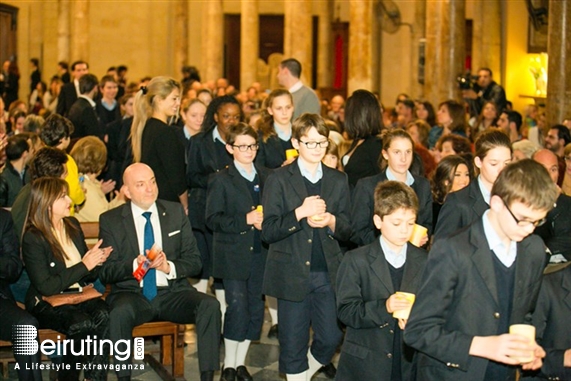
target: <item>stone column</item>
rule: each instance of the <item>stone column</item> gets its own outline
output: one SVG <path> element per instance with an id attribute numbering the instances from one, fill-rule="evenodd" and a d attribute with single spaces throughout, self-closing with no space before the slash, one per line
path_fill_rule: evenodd
<path id="1" fill-rule="evenodd" d="M 324 0 L 315 2 L 319 19 L 318 22 L 318 32 L 317 67 L 317 88 L 328 88 L 332 86 L 333 58 L 332 26 L 331 24 L 333 16 L 333 0 Z"/>
<path id="2" fill-rule="evenodd" d="M 258 0 L 241 0 L 241 9 L 240 64 L 240 88 L 245 91 L 252 83 L 257 81 L 257 66 L 259 55 L 259 23 Z"/>
<path id="3" fill-rule="evenodd" d="M 223 76 L 223 30 L 224 21 L 222 4 L 222 0 L 209 0 L 203 3 L 203 28 L 202 37 L 202 68 L 201 72 L 203 81 L 215 80 Z"/>
<path id="4" fill-rule="evenodd" d="M 364 89 L 375 92 L 378 88 L 378 58 L 376 55 L 381 34 L 377 29 L 374 20 L 376 13 L 375 2 L 363 0 L 350 1 L 349 42 L 348 77 L 347 94 L 349 95 L 354 91 L 360 89 Z"/>
<path id="5" fill-rule="evenodd" d="M 455 99 L 460 100 L 461 96 L 456 81 L 457 76 L 464 71 L 465 55 L 465 0 L 443 0 L 434 2 L 427 2 L 426 46 L 425 97 L 434 104 L 448 99 Z"/>
<path id="6" fill-rule="evenodd" d="M 414 18 L 411 33 L 411 58 L 412 62 L 411 69 L 411 76 L 412 80 L 411 87 L 411 96 L 415 99 L 419 99 L 424 97 L 424 85 L 419 82 L 419 54 L 420 40 L 426 37 L 426 16 L 427 0 L 418 0 L 413 3 L 415 7 Z"/>
<path id="7" fill-rule="evenodd" d="M 486 67 L 492 70 L 494 79 L 499 83 L 502 77 L 500 72 L 501 66 L 501 7 L 500 0 L 485 0 L 487 1 L 475 2 L 473 4 L 474 13 L 473 22 L 472 51 L 472 72 L 475 74 L 480 67 Z"/>
<path id="8" fill-rule="evenodd" d="M 187 0 L 177 0 L 175 4 L 174 46 L 174 68 L 173 72 L 177 74 L 176 76 L 180 75 L 182 67 L 188 64 L 188 21 L 188 4 Z"/>
<path id="9" fill-rule="evenodd" d="M 547 125 L 559 124 L 570 117 L 571 113 L 571 4 L 567 1 L 549 0 L 548 50 L 548 63 L 547 106 Z"/>
<path id="10" fill-rule="evenodd" d="M 90 27 L 89 12 L 89 8 L 90 0 L 74 0 L 72 10 L 71 50 L 71 61 L 82 60 L 89 62 L 89 31 Z"/>
<path id="11" fill-rule="evenodd" d="M 63 0 L 59 0 L 57 10 L 58 14 L 57 45 L 58 50 L 57 55 L 58 62 L 61 61 L 68 61 L 70 57 L 70 5 L 69 1 Z"/>
<path id="12" fill-rule="evenodd" d="M 312 79 L 312 16 L 311 1 L 288 1 L 284 1 L 284 58 L 295 58 L 302 64 L 302 73 L 301 78 L 304 84 L 311 87 Z"/>

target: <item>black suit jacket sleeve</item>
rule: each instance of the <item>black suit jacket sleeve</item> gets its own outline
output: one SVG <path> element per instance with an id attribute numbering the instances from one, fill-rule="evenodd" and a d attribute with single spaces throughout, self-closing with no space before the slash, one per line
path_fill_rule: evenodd
<path id="1" fill-rule="evenodd" d="M 16 235 L 10 213 L 4 209 L 0 209 L 0 237 L 1 241 L 0 250 L 0 292 L 7 296 L 6 293 L 9 293 L 8 286 L 11 283 L 15 282 L 18 278 L 22 269 L 22 262 L 20 258 L 20 252 L 19 241 Z"/>
<path id="2" fill-rule="evenodd" d="M 210 177 L 207 193 L 206 214 L 206 219 L 207 225 L 213 232 L 233 233 L 238 234 L 245 231 L 251 227 L 247 223 L 246 213 L 228 213 L 232 210 L 236 210 L 236 204 L 233 208 L 228 204 L 233 203 L 241 203 L 241 200 L 233 199 L 230 195 L 240 198 L 244 198 L 248 199 L 248 195 L 238 194 L 239 189 L 234 189 L 228 178 L 227 172 L 222 172 Z"/>
<path id="3" fill-rule="evenodd" d="M 386 305 L 387 298 L 381 298 L 374 300 L 364 300 L 361 288 L 362 284 L 360 282 L 362 277 L 360 273 L 362 269 L 368 268 L 369 264 L 364 261 L 362 256 L 353 255 L 350 251 L 344 257 L 339 268 L 337 276 L 337 301 L 338 319 L 346 325 L 355 329 L 374 328 L 393 321 L 392 315 L 387 312 Z M 368 248 L 361 248 L 357 250 L 368 250 Z"/>
<path id="4" fill-rule="evenodd" d="M 440 211 L 434 234 L 434 240 L 447 237 L 462 227 L 466 226 L 468 223 L 464 221 L 463 216 L 468 212 L 464 210 L 471 206 L 459 201 L 458 193 L 454 192 L 449 194 Z"/>
<path id="5" fill-rule="evenodd" d="M 364 178 L 358 181 L 354 189 L 352 198 L 353 200 L 353 204 L 351 210 L 351 216 L 353 227 L 353 234 L 350 240 L 359 246 L 363 246 L 372 243 L 374 240 L 376 235 L 372 217 L 374 209 L 373 200 L 370 193 L 374 192 L 374 188 L 377 180 L 380 180 L 378 176 Z"/>
<path id="6" fill-rule="evenodd" d="M 264 217 L 262 233 L 262 239 L 269 244 L 280 241 L 292 235 L 302 231 L 302 227 L 295 214 L 295 209 L 287 210 L 284 198 L 284 188 L 280 177 L 271 174 L 268 179 L 264 190 L 263 199 Z"/>
<path id="7" fill-rule="evenodd" d="M 442 240 L 436 242 L 431 250 L 425 269 L 421 286 L 411 313 L 411 318 L 408 322 L 404 334 L 404 340 L 410 346 L 421 352 L 425 353 L 429 356 L 444 363 L 451 362 L 459 365 L 459 369 L 466 370 L 470 362 L 469 350 L 474 337 L 458 330 L 450 330 L 444 329 L 448 318 L 447 312 L 453 300 L 453 296 L 458 284 L 458 279 L 462 272 L 457 266 L 457 260 L 458 252 L 451 247 L 448 240 Z"/>
<path id="8" fill-rule="evenodd" d="M 181 233 L 180 242 L 181 245 L 179 253 L 167 253 L 168 248 L 164 242 L 163 243 L 165 252 L 167 259 L 173 262 L 176 267 L 177 279 L 182 279 L 195 276 L 201 271 L 202 267 L 201 257 L 196 242 L 195 238 L 192 232 L 192 228 L 188 218 L 180 204 L 174 204 L 176 207 L 175 213 L 171 212 L 171 216 L 174 220 L 176 225 L 180 226 Z"/>
<path id="9" fill-rule="evenodd" d="M 129 232 L 123 231 L 119 232 L 119 230 L 123 230 L 118 220 L 120 217 L 115 216 L 115 213 L 104 213 L 100 215 L 99 226 L 99 238 L 103 240 L 102 246 L 106 247 L 109 246 L 113 248 L 113 250 L 100 271 L 100 279 L 103 284 L 114 284 L 126 280 L 135 279 L 133 276 L 133 261 L 139 253 L 126 254 L 127 246 L 124 240 L 126 239 L 125 234 L 132 234 L 137 240 L 135 231 Z"/>
<path id="10" fill-rule="evenodd" d="M 29 229 L 24 235 L 22 248 L 25 265 L 32 284 L 39 293 L 46 296 L 57 294 L 89 275 L 89 271 L 82 261 L 73 266 L 68 268 L 63 262 L 56 260 L 48 243 L 37 229 Z M 84 248 L 77 247 L 82 256 L 85 254 Z M 80 239 L 84 240 L 82 234 Z M 77 242 L 74 242 L 78 247 Z"/>

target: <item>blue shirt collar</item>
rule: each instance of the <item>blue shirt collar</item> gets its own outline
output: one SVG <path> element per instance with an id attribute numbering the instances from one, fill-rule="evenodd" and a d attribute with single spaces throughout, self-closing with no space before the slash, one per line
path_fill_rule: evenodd
<path id="1" fill-rule="evenodd" d="M 318 165 L 315 175 L 314 175 L 308 170 L 307 169 L 303 161 L 304 160 L 300 157 L 296 160 L 302 176 L 307 179 L 312 183 L 314 184 L 318 182 L 322 178 L 323 174 L 322 164 L 320 162 Z"/>
<path id="2" fill-rule="evenodd" d="M 481 179 L 481 175 L 479 175 L 477 180 L 478 182 L 479 188 L 485 202 L 489 205 L 490 203 L 491 196 L 491 192 L 487 190 L 483 183 Z"/>
<path id="3" fill-rule="evenodd" d="M 285 132 L 278 128 L 274 122 L 274 129 L 277 135 L 281 140 L 286 141 L 290 141 L 292 133 L 291 122 L 289 126 L 289 131 Z"/>
<path id="4" fill-rule="evenodd" d="M 218 130 L 218 126 L 216 124 L 215 126 L 212 133 L 212 137 L 214 142 L 216 142 L 216 140 L 219 140 L 222 144 L 226 145 L 226 143 L 222 138 Z"/>
<path id="5" fill-rule="evenodd" d="M 234 161 L 234 165 L 242 177 L 251 182 L 256 178 L 257 172 L 255 167 L 253 163 L 251 164 L 252 168 L 252 170 L 249 174 L 235 159 Z"/>
<path id="6" fill-rule="evenodd" d="M 405 184 L 411 187 L 414 182 L 414 178 L 410 172 L 410 171 L 407 170 L 407 172 Z M 387 166 L 386 171 L 386 176 L 388 180 L 398 181 L 396 177 L 392 172 L 390 169 L 391 168 Z"/>
<path id="7" fill-rule="evenodd" d="M 405 264 L 406 260 L 407 243 L 404 244 L 401 249 L 400 252 L 396 252 L 390 248 L 388 244 L 381 234 L 379 238 L 380 244 L 384 255 L 387 262 L 395 268 L 401 268 Z"/>
<path id="8" fill-rule="evenodd" d="M 490 210 L 487 210 L 483 216 L 483 228 L 485 236 L 489 246 L 489 249 L 493 251 L 494 255 L 507 267 L 510 267 L 516 259 L 517 253 L 517 245 L 515 241 L 510 241 L 509 248 L 505 245 L 491 224 L 489 220 L 489 216 Z"/>
<path id="9" fill-rule="evenodd" d="M 186 127 L 187 126 L 183 126 L 183 132 L 186 139 L 188 140 L 192 137 L 190 133 Z"/>

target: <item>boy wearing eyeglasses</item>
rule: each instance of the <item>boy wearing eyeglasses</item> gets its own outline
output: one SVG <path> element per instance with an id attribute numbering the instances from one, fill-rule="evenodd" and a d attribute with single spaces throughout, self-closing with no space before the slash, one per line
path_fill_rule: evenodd
<path id="1" fill-rule="evenodd" d="M 540 369 L 545 352 L 537 343 L 517 334 L 508 333 L 512 324 L 532 324 L 531 316 L 536 304 L 546 260 L 545 246 L 539 237 L 530 234 L 541 224 L 557 198 L 557 190 L 544 167 L 532 160 L 526 159 L 509 165 L 500 173 L 491 190 L 490 209 L 480 218 L 467 227 L 442 240 L 437 241 L 430 252 L 419 291 L 404 333 L 405 342 L 419 352 L 415 358 L 417 379 L 422 381 L 439 380 L 503 381 L 515 379 L 516 369 L 520 366 L 525 370 Z M 533 359 L 524 363 L 517 359 L 526 357 Z"/>
<path id="2" fill-rule="evenodd" d="M 322 118 L 315 114 L 305 113 L 292 123 L 292 146 L 299 150 L 299 157 L 293 163 L 278 169 L 268 178 L 263 197 L 264 219 L 261 239 L 270 244 L 264 279 L 264 294 L 276 297 L 278 301 L 279 335 L 280 350 L 279 371 L 285 373 L 288 381 L 307 381 L 322 365 L 329 364 L 342 337 L 336 315 L 335 281 L 342 254 L 338 241 L 347 241 L 352 233 L 349 221 L 350 210 L 349 187 L 346 175 L 321 163 L 329 143 L 329 131 Z M 310 327 L 315 332 L 309 349 Z"/>
<path id="3" fill-rule="evenodd" d="M 261 225 L 264 217 L 261 208 L 261 195 L 267 171 L 253 164 L 258 148 L 256 131 L 244 122 L 228 128 L 226 139 L 226 149 L 233 157 L 233 162 L 225 169 L 210 177 L 207 191 L 206 212 L 206 224 L 213 232 L 213 277 L 222 279 L 225 290 L 227 308 L 225 313 L 223 334 L 225 346 L 225 357 L 221 380 L 231 381 L 252 379 L 245 365 L 245 358 L 252 340 L 259 340 L 263 323 L 264 305 L 262 294 L 262 283 L 267 252 L 260 238 Z"/>

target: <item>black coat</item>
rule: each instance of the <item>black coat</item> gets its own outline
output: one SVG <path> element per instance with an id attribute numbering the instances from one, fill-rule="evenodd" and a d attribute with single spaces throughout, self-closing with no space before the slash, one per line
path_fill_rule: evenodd
<path id="1" fill-rule="evenodd" d="M 344 170 L 347 174 L 350 186 L 354 188 L 360 179 L 378 174 L 381 172 L 379 164 L 379 159 L 382 149 L 382 140 L 376 136 L 369 136 L 354 150 L 346 166 L 344 166 Z"/>
<path id="2" fill-rule="evenodd" d="M 469 355 L 469 350 L 474 336 L 493 336 L 498 334 L 498 325 L 500 321 L 497 284 L 494 266 L 494 259 L 484 232 L 482 219 L 480 218 L 468 227 L 459 231 L 448 238 L 437 241 L 431 249 L 421 284 L 404 333 L 405 342 L 418 351 L 415 357 L 415 363 L 418 381 L 432 380 L 445 381 L 467 380 L 474 381 L 483 381 L 489 361 L 484 358 Z M 513 300 L 509 324 L 532 324 L 532 316 L 540 289 L 546 255 L 544 245 L 539 237 L 532 235 L 517 243 L 517 258 L 513 265 L 515 269 Z"/>
<path id="3" fill-rule="evenodd" d="M 534 233 L 540 236 L 553 254 L 562 254 L 569 261 L 571 261 L 571 196 L 560 194 L 556 202 L 556 206 L 547 214 L 545 224 L 536 228 Z"/>
<path id="4" fill-rule="evenodd" d="M 143 131 L 141 145 L 141 162 L 147 164 L 154 172 L 159 190 L 159 198 L 163 200 L 175 202 L 180 202 L 179 195 L 183 194 L 187 189 L 185 179 L 185 160 L 184 147 L 178 138 L 175 131 L 175 127 L 169 126 L 156 118 L 149 118 L 146 123 Z"/>
<path id="5" fill-rule="evenodd" d="M 263 200 L 264 219 L 261 239 L 270 245 L 266 265 L 263 289 L 264 294 L 291 301 L 301 301 L 307 296 L 309 288 L 310 264 L 312 249 L 313 229 L 307 223 L 306 219 L 296 220 L 295 210 L 309 196 L 296 159 L 292 164 L 275 170 L 268 178 L 264 191 Z M 347 241 L 351 236 L 350 214 L 350 196 L 346 174 L 322 165 L 323 171 L 321 186 L 321 197 L 326 203 L 328 211 L 336 217 L 336 226 L 334 234 L 327 228 L 318 229 L 332 286 L 335 287 L 337 270 L 343 255 L 338 241 Z"/>
<path id="6" fill-rule="evenodd" d="M 351 218 L 353 229 L 352 241 L 359 246 L 366 245 L 373 242 L 375 238 L 379 235 L 379 231 L 375 227 L 373 222 L 374 208 L 374 192 L 376 187 L 379 183 L 387 181 L 386 170 L 377 175 L 364 178 L 359 181 L 353 192 L 353 199 Z M 411 187 L 415 192 L 419 200 L 419 209 L 416 223 L 428 228 L 428 234 L 432 233 L 433 214 L 432 203 L 432 195 L 429 182 L 426 178 L 413 175 L 414 181 Z"/>
<path id="7" fill-rule="evenodd" d="M 74 130 L 70 137 L 73 139 L 78 139 L 87 136 L 96 136 L 103 140 L 105 134 L 105 130 L 101 125 L 97 114 L 94 108 L 85 98 L 78 98 L 71 107 L 69 111 L 68 117 L 74 126 Z"/>
<path id="8" fill-rule="evenodd" d="M 10 289 L 9 285 L 17 281 L 22 270 L 23 266 L 20 256 L 20 248 L 19 241 L 16 235 L 10 213 L 4 209 L 0 208 L 0 298 L 4 298 L 14 300 L 12 293 Z"/>
<path id="9" fill-rule="evenodd" d="M 78 283 L 82 286 L 95 282 L 98 276 L 99 266 L 89 271 L 82 261 L 71 267 L 66 267 L 65 261 L 56 258 L 48 242 L 38 229 L 34 228 L 30 228 L 24 234 L 22 245 L 22 253 L 31 284 L 26 296 L 26 307 L 30 312 L 34 307 L 37 299 L 41 300 L 43 296 L 49 296 L 57 294 L 73 285 L 73 284 Z M 84 236 L 79 223 L 74 217 L 66 217 L 78 230 L 78 234 L 72 239 L 82 258 L 88 250 L 85 243 Z"/>
<path id="10" fill-rule="evenodd" d="M 537 343 L 542 346 L 546 352 L 546 356 L 543 360 L 543 365 L 540 372 L 529 372 L 527 377 L 522 378 L 526 380 L 571 380 L 571 368 L 563 366 L 564 351 L 571 349 L 571 325 L 569 321 L 571 314 L 571 265 L 566 268 L 544 276 L 536 308 L 533 317 L 533 323 L 536 328 Z"/>
<path id="11" fill-rule="evenodd" d="M 262 138 L 262 134 L 260 132 L 259 143 L 259 147 L 260 147 L 255 160 L 256 164 L 270 169 L 280 168 L 286 159 L 286 154 L 280 139 L 277 135 L 273 135 L 269 137 L 265 143 Z"/>
<path id="12" fill-rule="evenodd" d="M 77 93 L 74 82 L 72 81 L 63 85 L 58 96 L 58 101 L 56 109 L 56 112 L 61 115 L 67 117 L 72 106 L 78 98 Z"/>
<path id="13" fill-rule="evenodd" d="M 377 240 L 371 244 L 346 253 L 341 263 L 337 276 L 337 307 L 339 320 L 347 326 L 338 367 L 337 380 L 391 380 L 393 343 L 395 338 L 394 329 L 400 329 L 392 315 L 387 312 L 386 300 L 398 290 L 416 294 L 427 258 L 427 253 L 411 244 L 407 245 L 406 259 L 400 290 L 394 289 L 389 268 L 379 241 Z M 405 345 L 401 337 L 401 372 L 403 380 L 409 380 L 412 366 L 413 349 Z"/>
<path id="14" fill-rule="evenodd" d="M 206 192 L 209 176 L 227 167 L 233 160 L 232 156 L 228 153 L 224 156 L 224 160 L 220 159 L 216 152 L 219 148 L 220 143 L 215 143 L 212 137 L 212 129 L 205 132 L 201 132 L 190 139 L 190 145 L 187 154 L 187 184 L 189 188 L 189 216 L 195 229 L 206 230 L 205 216 L 206 202 Z"/>
<path id="15" fill-rule="evenodd" d="M 466 226 L 482 216 L 489 206 L 484 199 L 480 190 L 478 180 L 474 179 L 468 186 L 461 190 L 449 194 L 446 199 L 440 211 L 434 234 L 434 241 L 448 236 L 461 228 Z"/>
<path id="16" fill-rule="evenodd" d="M 246 214 L 256 208 L 250 192 L 244 179 L 233 164 L 210 178 L 208 188 L 206 208 L 206 221 L 208 226 L 213 232 L 213 276 L 217 278 L 228 279 L 247 280 L 250 275 L 251 266 L 250 261 L 254 249 L 255 227 L 246 223 Z M 262 168 L 256 167 L 261 192 L 263 192 L 264 185 L 268 172 Z M 262 245 L 262 250 L 260 260 L 264 261 L 268 251 Z"/>

